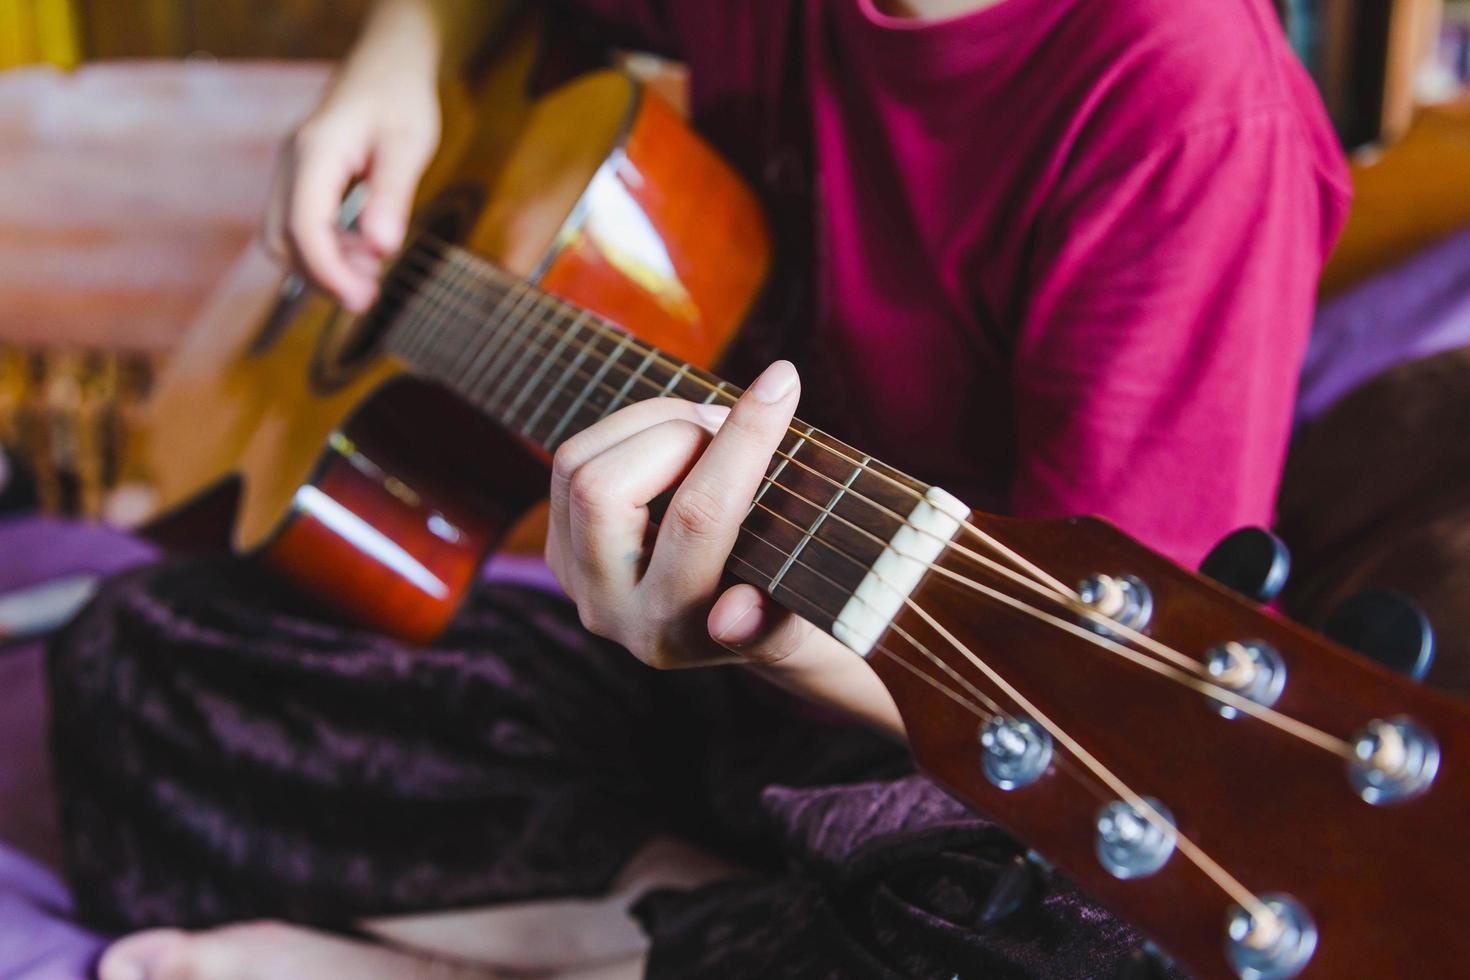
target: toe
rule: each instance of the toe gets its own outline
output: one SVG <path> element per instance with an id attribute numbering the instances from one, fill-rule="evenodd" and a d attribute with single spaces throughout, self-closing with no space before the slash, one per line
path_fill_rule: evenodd
<path id="1" fill-rule="evenodd" d="M 112 944 L 103 955 L 97 970 L 99 980 L 157 980 L 162 964 L 175 958 L 188 938 L 186 933 L 175 929 L 156 929 L 132 934 Z"/>

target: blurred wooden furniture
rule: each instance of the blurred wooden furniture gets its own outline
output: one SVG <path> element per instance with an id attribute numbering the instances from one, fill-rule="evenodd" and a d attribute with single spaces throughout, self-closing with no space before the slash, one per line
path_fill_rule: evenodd
<path id="1" fill-rule="evenodd" d="M 177 58 L 205 55 L 217 58 L 336 58 L 346 51 L 371 0 L 273 0 L 267 4 L 255 0 L 76 0 L 88 59 L 152 57 Z"/>
<path id="2" fill-rule="evenodd" d="M 202 61 L 93 65 L 65 74 L 44 66 L 0 73 L 0 438 L 36 476 L 47 506 L 100 513 L 105 489 L 131 476 L 144 480 L 126 440 L 136 433 L 129 420 L 155 360 L 171 348 L 255 233 L 280 138 L 313 102 L 327 74 L 323 64 L 217 64 Z"/>
<path id="3" fill-rule="evenodd" d="M 1353 166 L 1354 203 L 1344 232 L 1323 274 L 1322 292 L 1325 297 L 1340 292 L 1470 223 L 1470 96 L 1458 102 L 1422 110 L 1404 139 L 1374 158 L 1357 161 Z"/>

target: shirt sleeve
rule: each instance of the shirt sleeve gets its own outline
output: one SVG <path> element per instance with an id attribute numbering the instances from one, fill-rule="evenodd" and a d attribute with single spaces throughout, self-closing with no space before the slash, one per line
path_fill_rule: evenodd
<path id="1" fill-rule="evenodd" d="M 1291 412 L 1323 258 L 1342 221 L 1341 189 L 1325 188 L 1296 120 L 1284 110 L 1203 127 L 1175 136 L 1126 166 L 1064 186 L 1042 224 L 1013 368 L 1018 465 L 1012 489 L 1013 510 L 1029 517 L 1096 513 L 1185 565 L 1194 566 L 1221 536 L 1240 526 L 1269 524 L 1290 429 Z"/>

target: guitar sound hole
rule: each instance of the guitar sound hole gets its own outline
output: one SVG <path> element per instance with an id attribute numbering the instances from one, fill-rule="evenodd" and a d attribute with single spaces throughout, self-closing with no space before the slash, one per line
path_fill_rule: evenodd
<path id="1" fill-rule="evenodd" d="M 319 387 L 330 389 L 339 385 L 382 349 L 385 337 L 428 273 L 432 258 L 440 254 L 447 244 L 458 244 L 471 228 L 483 202 L 481 194 L 475 188 L 456 188 L 445 192 L 430 205 L 416 223 L 405 246 L 383 277 L 379 297 L 371 308 L 355 321 L 344 311 L 338 310 L 325 336 L 338 338 L 335 344 L 329 341 L 318 362 L 317 380 Z"/>
<path id="2" fill-rule="evenodd" d="M 268 316 L 248 348 L 248 354 L 259 355 L 272 348 L 291 323 L 299 309 L 306 293 L 305 282 L 300 276 L 293 273 L 286 275 L 283 279 L 275 301 Z"/>

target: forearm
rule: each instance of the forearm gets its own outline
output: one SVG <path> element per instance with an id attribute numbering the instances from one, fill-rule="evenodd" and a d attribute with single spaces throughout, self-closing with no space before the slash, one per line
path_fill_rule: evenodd
<path id="1" fill-rule="evenodd" d="M 829 636 L 814 631 L 815 635 L 796 652 L 782 660 L 767 664 L 752 664 L 744 668 L 753 671 L 766 680 L 796 695 L 842 712 L 871 728 L 900 742 L 906 741 L 906 730 L 895 704 L 884 685 L 861 658 Z"/>
<path id="2" fill-rule="evenodd" d="M 455 74 L 489 34 L 517 5 L 511 0 L 379 0 L 371 10 L 358 39 L 344 65 L 344 73 L 375 70 L 388 63 L 436 78 Z"/>

